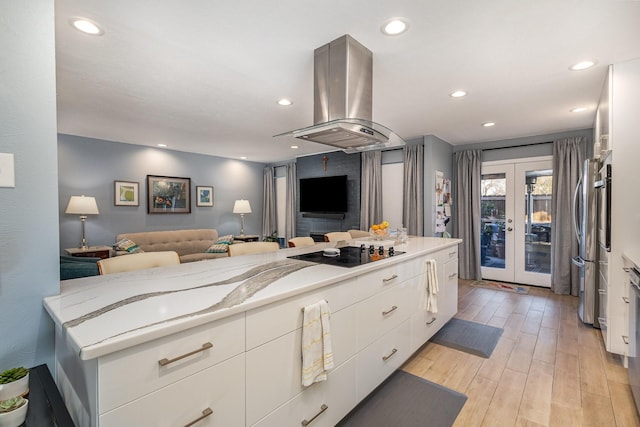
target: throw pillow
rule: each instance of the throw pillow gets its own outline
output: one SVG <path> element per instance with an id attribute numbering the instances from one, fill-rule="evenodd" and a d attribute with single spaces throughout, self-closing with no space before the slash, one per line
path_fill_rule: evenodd
<path id="1" fill-rule="evenodd" d="M 233 235 L 226 235 L 218 238 L 218 239 L 216 242 L 216 244 L 223 244 L 228 245 L 233 244 Z"/>
<path id="2" fill-rule="evenodd" d="M 213 244 L 204 252 L 209 253 L 226 253 L 228 250 L 228 244 Z"/>
<path id="3" fill-rule="evenodd" d="M 114 249 L 117 251 L 125 251 L 129 253 L 139 253 L 144 252 L 136 243 L 129 239 L 125 238 L 123 238 L 114 245 Z"/>

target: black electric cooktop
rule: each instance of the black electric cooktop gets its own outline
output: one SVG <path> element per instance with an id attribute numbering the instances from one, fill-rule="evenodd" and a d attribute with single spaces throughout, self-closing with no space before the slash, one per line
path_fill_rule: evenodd
<path id="1" fill-rule="evenodd" d="M 298 255 L 288 257 L 288 258 L 325 264 L 349 268 L 362 265 L 406 253 L 402 251 L 395 251 L 392 247 L 382 250 L 378 247 L 373 246 L 373 253 L 371 253 L 371 246 L 367 247 L 359 247 L 347 246 L 339 248 L 340 254 L 336 256 L 328 256 L 324 254 L 324 251 L 320 251 Z"/>

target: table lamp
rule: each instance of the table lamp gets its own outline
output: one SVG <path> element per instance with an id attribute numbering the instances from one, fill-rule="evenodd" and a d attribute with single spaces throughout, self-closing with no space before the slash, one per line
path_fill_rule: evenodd
<path id="1" fill-rule="evenodd" d="M 236 200 L 233 209 L 233 213 L 240 214 L 242 223 L 241 232 L 240 236 L 244 236 L 244 215 L 252 212 L 250 204 L 248 200 L 239 199 L 241 200 Z"/>
<path id="2" fill-rule="evenodd" d="M 85 233 L 85 223 L 88 215 L 95 215 L 99 213 L 95 197 L 87 197 L 83 196 L 71 196 L 65 212 L 67 214 L 79 214 L 82 226 L 82 239 L 80 245 L 80 249 L 88 249 Z"/>

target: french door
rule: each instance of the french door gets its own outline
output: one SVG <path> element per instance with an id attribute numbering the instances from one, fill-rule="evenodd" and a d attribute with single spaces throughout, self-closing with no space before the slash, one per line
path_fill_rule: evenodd
<path id="1" fill-rule="evenodd" d="M 552 226 L 551 209 L 552 179 L 552 163 L 551 156 L 533 159 L 520 159 L 516 161 L 483 162 L 481 185 L 481 263 L 482 275 L 485 279 L 550 287 L 551 253 L 551 230 Z"/>

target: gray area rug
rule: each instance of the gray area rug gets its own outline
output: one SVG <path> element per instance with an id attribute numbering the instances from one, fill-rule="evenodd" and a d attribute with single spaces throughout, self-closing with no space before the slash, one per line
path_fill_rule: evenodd
<path id="1" fill-rule="evenodd" d="M 451 318 L 430 340 L 431 342 L 486 358 L 490 357 L 504 329 L 456 318 Z"/>
<path id="2" fill-rule="evenodd" d="M 403 371 L 399 370 L 393 374 L 342 420 L 336 425 L 340 427 L 415 427 L 419 426 L 438 427 L 451 427 L 467 399 L 465 395 Z"/>

